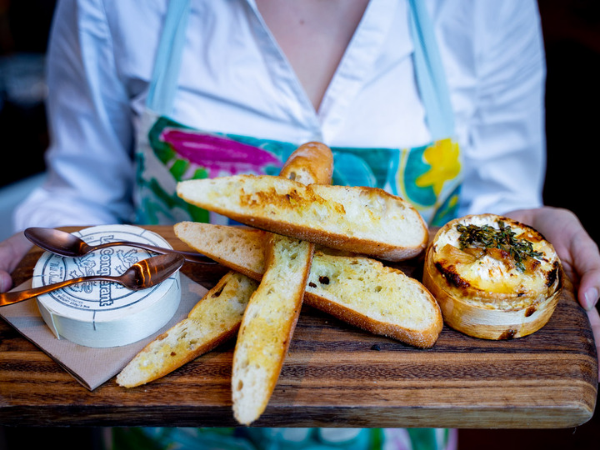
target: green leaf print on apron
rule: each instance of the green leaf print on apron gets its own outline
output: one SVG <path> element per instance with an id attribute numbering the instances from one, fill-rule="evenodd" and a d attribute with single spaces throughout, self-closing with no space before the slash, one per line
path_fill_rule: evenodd
<path id="1" fill-rule="evenodd" d="M 176 194 L 177 183 L 184 180 L 240 174 L 276 175 L 288 157 L 302 142 L 283 142 L 256 137 L 228 134 L 191 128 L 171 119 L 173 100 L 177 92 L 177 84 L 189 11 L 189 0 L 171 0 L 158 49 L 145 110 L 138 131 L 135 154 L 137 186 L 134 191 L 136 222 L 142 224 L 170 224 L 186 220 L 227 224 L 230 220 L 185 203 Z M 423 1 L 409 0 L 411 29 L 415 50 L 413 55 L 417 81 L 432 139 L 428 145 L 411 148 L 365 148 L 331 147 L 334 157 L 333 184 L 377 187 L 404 198 L 415 206 L 430 225 L 440 225 L 455 217 L 459 202 L 461 178 L 461 157 L 459 147 L 454 138 L 454 120 L 444 74 L 428 14 Z M 153 439 L 160 448 L 170 448 L 175 442 L 194 442 L 198 448 L 222 449 L 235 448 L 270 448 L 274 450 L 288 448 L 373 450 L 387 448 L 407 449 L 427 448 L 438 449 L 447 448 L 452 440 L 444 430 L 425 429 L 410 433 L 402 429 L 346 429 L 346 434 L 324 429 L 305 430 L 303 439 L 289 438 L 287 432 L 296 429 L 142 429 L 138 431 Z M 122 429 L 123 445 L 127 440 L 128 429 Z"/>

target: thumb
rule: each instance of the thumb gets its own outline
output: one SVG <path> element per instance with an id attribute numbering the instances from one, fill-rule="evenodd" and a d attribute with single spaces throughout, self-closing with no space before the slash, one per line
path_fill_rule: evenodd
<path id="1" fill-rule="evenodd" d="M 585 233 L 578 235 L 572 242 L 573 250 L 571 254 L 577 256 L 572 258 L 574 270 L 580 278 L 578 292 L 578 300 L 585 309 L 590 310 L 595 307 L 600 295 L 600 255 L 597 244 Z"/>
<path id="2" fill-rule="evenodd" d="M 600 354 L 600 316 L 597 308 L 592 308 L 587 312 L 590 323 L 595 341 L 598 356 Z M 598 374 L 600 378 L 600 364 L 598 367 Z"/>
<path id="3" fill-rule="evenodd" d="M 9 273 L 3 270 L 0 270 L 0 293 L 8 291 L 12 286 L 13 282 L 11 277 Z"/>
<path id="4" fill-rule="evenodd" d="M 32 245 L 22 233 L 17 233 L 0 243 L 0 292 L 4 292 L 10 289 L 13 283 L 10 274 L 16 267 Z"/>

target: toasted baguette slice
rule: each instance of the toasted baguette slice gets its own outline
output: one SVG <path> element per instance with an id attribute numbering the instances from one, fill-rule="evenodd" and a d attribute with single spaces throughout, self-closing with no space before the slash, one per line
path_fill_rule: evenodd
<path id="1" fill-rule="evenodd" d="M 375 188 L 319 185 L 306 186 L 299 182 L 281 177 L 241 175 L 210 179 L 185 181 L 178 184 L 177 191 L 179 196 L 187 202 L 224 215 L 247 225 L 337 249 L 358 253 L 392 261 L 399 261 L 414 257 L 424 250 L 428 241 L 428 229 L 420 215 L 409 203 L 380 189 Z"/>
<path id="2" fill-rule="evenodd" d="M 268 403 L 277 382 L 300 312 L 307 280 L 314 251 L 314 244 L 284 236 L 272 234 L 267 243 L 267 256 L 265 272 L 260 285 L 251 298 L 243 318 L 234 353 L 232 379 L 232 395 L 234 415 L 240 424 L 248 425 L 256 420 L 262 414 Z M 320 183 L 330 183 L 333 166 L 333 156 L 329 147 L 319 143 L 310 143 L 300 146 L 290 157 L 282 169 L 280 176 L 293 179 L 303 184 Z"/>
<path id="3" fill-rule="evenodd" d="M 538 231 L 511 219 L 491 214 L 466 216 L 449 222 L 437 232 L 427 252 L 424 270 L 423 282 L 435 296 L 442 310 L 444 321 L 451 327 L 473 337 L 496 340 L 517 338 L 528 335 L 538 330 L 547 323 L 554 311 L 560 295 L 562 270 L 560 261 L 552 245 Z"/>
<path id="4" fill-rule="evenodd" d="M 259 287 L 250 300 L 242 321 L 234 353 L 232 377 L 232 395 L 234 416 L 240 424 L 249 425 L 261 415 L 266 407 L 277 382 L 300 312 L 314 245 L 304 241 L 294 240 L 278 235 L 271 235 L 271 248 L 267 261 L 268 270 L 264 274 Z"/>
<path id="5" fill-rule="evenodd" d="M 439 306 L 429 292 L 422 284 L 399 271 L 385 266 L 378 261 L 363 257 L 330 255 L 315 251 L 304 299 L 305 303 L 330 314 L 339 319 L 375 334 L 386 336 L 417 347 L 428 348 L 435 344 L 443 325 Z M 260 280 L 263 273 L 257 269 L 264 266 L 264 252 L 257 247 L 269 233 L 250 229 L 189 222 L 182 222 L 173 226 L 176 236 L 191 247 L 229 267 L 234 266 L 253 279 Z M 232 232 L 240 244 L 232 250 L 227 244 L 227 239 L 220 239 Z"/>
<path id="6" fill-rule="evenodd" d="M 137 354 L 119 374 L 116 381 L 121 386 L 129 388 L 145 384 L 164 376 L 204 353 L 208 352 L 226 340 L 234 336 L 240 326 L 245 308 L 251 295 L 259 285 L 256 281 L 236 272 L 229 272 L 197 303 L 186 318 L 148 344 L 141 352 Z"/>

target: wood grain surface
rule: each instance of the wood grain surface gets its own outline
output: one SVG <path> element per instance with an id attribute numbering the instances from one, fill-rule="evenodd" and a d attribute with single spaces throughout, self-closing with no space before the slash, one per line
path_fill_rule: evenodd
<path id="1" fill-rule="evenodd" d="M 307 306 L 303 308 L 277 387 L 265 412 L 253 426 L 523 428 L 568 428 L 583 424 L 593 416 L 597 395 L 597 357 L 592 334 L 585 312 L 575 301 L 569 280 L 565 280 L 566 287 L 555 313 L 545 328 L 528 337 L 505 341 L 489 341 L 472 338 L 445 327 L 436 345 L 428 350 L 417 349 L 393 340 L 363 332 Z M 147 385 L 132 389 L 120 388 L 113 379 L 90 393 L 51 359 L 4 322 L 0 320 L 0 425 L 59 426 L 236 426 L 231 409 L 230 377 L 234 340 L 186 365 L 168 376 Z M 212 286 L 226 271 L 224 267 L 185 264 L 183 271 L 191 278 L 207 287 Z M 42 250 L 34 246 L 13 274 L 16 285 L 29 279 Z M 177 249 L 190 250 L 175 237 L 171 227 L 147 227 L 162 235 Z M 401 266 L 408 274 L 419 278 L 421 262 L 415 261 Z"/>

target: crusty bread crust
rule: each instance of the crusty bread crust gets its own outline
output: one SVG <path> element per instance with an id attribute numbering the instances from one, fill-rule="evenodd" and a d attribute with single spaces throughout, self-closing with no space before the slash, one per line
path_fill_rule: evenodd
<path id="1" fill-rule="evenodd" d="M 330 184 L 333 170 L 333 156 L 329 147 L 319 142 L 309 142 L 302 145 L 292 153 L 281 170 L 279 176 L 307 185 L 316 183 L 321 184 Z"/>
<path id="2" fill-rule="evenodd" d="M 281 177 L 241 175 L 211 179 L 185 181 L 178 184 L 178 195 L 187 202 L 218 213 L 250 226 L 341 250 L 367 255 L 386 260 L 397 261 L 413 258 L 423 252 L 428 242 L 428 229 L 418 211 L 407 202 L 378 188 L 319 185 L 306 186 L 299 182 Z"/>
<path id="3" fill-rule="evenodd" d="M 562 267 L 553 247 L 536 231 L 525 225 L 510 219 L 490 214 L 463 217 L 450 222 L 438 231 L 426 253 L 423 282 L 439 303 L 447 325 L 468 335 L 479 338 L 495 340 L 516 338 L 526 336 L 538 330 L 547 323 L 554 311 L 559 299 L 562 286 Z M 442 237 L 459 223 L 492 223 L 501 220 L 516 230 L 525 230 L 543 249 L 545 266 L 550 268 L 545 276 L 547 283 L 536 289 L 524 289 L 508 292 L 496 292 L 475 287 L 460 277 L 460 270 L 445 261 L 440 262 L 440 257 Z M 447 268 L 458 271 L 453 275 Z"/>
<path id="4" fill-rule="evenodd" d="M 267 250 L 265 272 L 260 285 L 251 298 L 242 322 L 234 353 L 232 379 L 232 395 L 234 416 L 239 423 L 248 425 L 256 420 L 264 411 L 275 387 L 294 332 L 301 308 L 315 244 L 284 236 L 272 234 L 267 242 Z M 289 157 L 279 176 L 289 178 L 303 184 L 322 183 L 330 183 L 333 166 L 333 156 L 329 147 L 319 143 L 310 142 L 301 146 Z"/>
<path id="5" fill-rule="evenodd" d="M 366 257 L 330 255 L 316 250 L 314 255 L 304 300 L 306 304 L 325 312 L 343 321 L 375 334 L 389 337 L 420 348 L 428 348 L 434 345 L 438 338 L 443 324 L 438 304 L 422 284 L 399 271 L 385 266 L 380 262 Z M 228 267 L 235 267 L 246 275 L 260 281 L 263 274 L 257 269 L 263 266 L 264 252 L 258 247 L 269 233 L 248 228 L 237 228 L 200 223 L 182 222 L 173 226 L 176 236 L 191 247 Z M 227 235 L 230 231 L 239 236 L 235 241 L 241 243 L 235 247 L 235 253 L 219 236 Z M 409 293 L 415 304 L 411 305 L 403 300 L 403 293 Z M 418 317 L 424 312 L 420 320 L 413 320 L 415 313 Z M 386 291 L 377 290 L 384 286 Z M 216 244 L 220 239 L 222 244 Z"/>
<path id="6" fill-rule="evenodd" d="M 236 334 L 240 326 L 245 309 L 251 295 L 258 286 L 258 282 L 236 272 L 229 272 L 198 302 L 185 319 L 174 326 L 151 342 L 133 358 L 117 377 L 117 382 L 120 386 L 131 388 L 151 382 L 168 374 L 199 356 L 210 351 Z"/>

